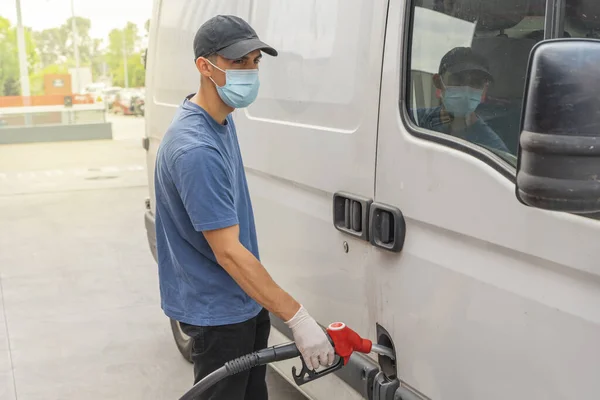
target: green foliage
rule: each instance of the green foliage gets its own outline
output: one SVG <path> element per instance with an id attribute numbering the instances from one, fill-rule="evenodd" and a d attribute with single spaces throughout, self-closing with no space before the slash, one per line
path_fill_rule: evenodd
<path id="1" fill-rule="evenodd" d="M 20 95 L 20 74 L 18 52 L 17 31 L 16 26 L 12 26 L 9 20 L 0 16 L 0 95 L 8 96 L 9 95 Z M 27 27 L 24 31 L 28 67 L 31 72 L 37 65 L 39 60 L 32 33 Z"/>
<path id="2" fill-rule="evenodd" d="M 65 48 L 67 40 L 66 32 L 60 28 L 50 28 L 52 29 L 47 29 L 40 32 L 34 32 L 34 38 L 38 51 L 40 54 L 42 68 L 57 64 L 64 61 L 65 55 Z"/>
<path id="3" fill-rule="evenodd" d="M 70 18 L 59 27 L 47 29 L 39 32 L 34 32 L 34 39 L 41 56 L 41 63 L 43 68 L 48 67 L 50 65 L 63 63 L 67 60 L 74 60 L 75 56 L 74 52 L 74 37 L 72 29 L 72 22 L 73 18 Z M 82 66 L 87 66 L 92 65 L 101 45 L 101 40 L 90 37 L 91 22 L 89 19 L 81 17 L 75 17 L 75 24 L 76 25 L 79 47 L 80 62 Z"/>
<path id="4" fill-rule="evenodd" d="M 65 65 L 69 67 L 76 67 L 75 59 L 74 38 L 72 27 L 73 18 L 70 18 L 59 27 L 47 29 L 39 32 L 34 32 L 34 38 L 41 57 L 41 69 L 47 68 L 53 65 Z M 97 77 L 102 76 L 103 68 L 104 56 L 101 50 L 102 40 L 93 38 L 90 35 L 91 23 L 90 19 L 76 16 L 74 20 L 77 31 L 80 66 L 87 66 L 92 68 L 92 76 Z"/>
<path id="5" fill-rule="evenodd" d="M 124 29 L 113 29 L 109 34 L 106 59 L 109 68 L 113 73 L 113 84 L 118 86 L 125 87 L 125 78 L 124 67 L 125 59 L 127 59 L 128 82 L 130 87 L 144 86 L 145 82 L 145 71 L 141 59 L 141 53 L 136 50 L 136 45 L 140 39 L 138 28 L 135 24 L 128 22 Z"/>
<path id="6" fill-rule="evenodd" d="M 128 65 L 127 72 L 128 70 L 128 79 L 129 87 L 143 87 L 145 84 L 145 69 L 141 61 L 141 53 L 137 52 L 127 57 Z M 120 60 L 117 64 L 117 68 L 110 68 L 114 71 L 113 78 L 113 84 L 116 86 L 125 87 L 124 61 L 123 61 L 122 56 Z"/>
<path id="7" fill-rule="evenodd" d="M 2 91 L 5 96 L 16 96 L 20 95 L 20 90 L 19 83 L 12 77 L 8 77 L 3 83 Z"/>
<path id="8" fill-rule="evenodd" d="M 141 55 L 145 49 L 139 49 L 140 35 L 138 27 L 129 21 L 123 29 L 115 29 L 111 31 L 106 41 L 90 37 L 91 19 L 75 17 L 79 45 L 80 67 L 92 67 L 92 75 L 95 80 L 101 77 L 106 63 L 106 74 L 111 77 L 115 86 L 125 86 L 124 71 L 125 58 L 128 68 L 129 87 L 145 86 L 145 72 Z M 60 26 L 35 32 L 25 27 L 25 36 L 32 94 L 43 94 L 43 78 L 45 74 L 56 73 L 68 73 L 68 68 L 75 67 L 74 40 L 72 29 L 72 19 L 70 18 Z M 7 95 L 7 91 L 20 93 L 18 51 L 16 27 L 11 25 L 9 20 L 0 16 L 0 95 Z M 142 28 L 146 36 L 149 29 L 149 20 Z"/>

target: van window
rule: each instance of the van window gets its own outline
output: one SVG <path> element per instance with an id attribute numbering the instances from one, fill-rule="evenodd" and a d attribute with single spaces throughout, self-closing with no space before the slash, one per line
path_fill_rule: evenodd
<path id="1" fill-rule="evenodd" d="M 278 50 L 279 58 L 261 63 L 261 90 L 259 98 L 246 112 L 250 118 L 273 122 L 301 124 L 329 131 L 353 133 L 361 123 L 364 116 L 364 98 L 370 95 L 364 92 L 373 88 L 364 84 L 369 70 L 369 63 L 365 61 L 381 56 L 381 49 L 373 46 L 372 41 L 374 27 L 371 22 L 375 13 L 372 0 L 353 1 L 351 7 L 345 7 L 341 0 L 308 0 L 296 1 L 263 0 L 253 3 L 251 23 L 263 40 Z"/>
<path id="2" fill-rule="evenodd" d="M 533 46 L 544 37 L 544 24 L 545 0 L 414 0 L 411 8 L 412 24 L 410 55 L 410 66 L 408 110 L 412 122 L 420 128 L 433 135 L 448 138 L 452 141 L 467 142 L 493 152 L 512 165 L 516 166 L 516 155 L 520 126 L 520 116 L 529 54 Z"/>
<path id="3" fill-rule="evenodd" d="M 564 37 L 600 39 L 600 1 L 596 0 L 566 0 L 565 9 L 565 28 Z"/>

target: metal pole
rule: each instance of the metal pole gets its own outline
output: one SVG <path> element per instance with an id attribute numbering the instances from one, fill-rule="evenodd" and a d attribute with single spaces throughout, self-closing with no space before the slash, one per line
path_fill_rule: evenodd
<path id="1" fill-rule="evenodd" d="M 21 95 L 25 97 L 25 101 L 29 103 L 30 90 L 28 66 L 27 61 L 26 45 L 25 41 L 24 28 L 22 22 L 22 18 L 20 0 L 16 0 L 17 16 L 17 33 L 18 49 L 19 59 L 20 75 Z M 23 105 L 29 105 L 28 103 Z"/>
<path id="2" fill-rule="evenodd" d="M 76 67 L 77 92 L 77 93 L 81 92 L 81 84 L 80 69 L 79 71 L 80 66 L 79 43 L 78 33 L 76 25 L 75 15 L 74 0 L 71 0 L 71 14 L 72 12 L 71 24 L 73 39 L 74 52 Z"/>
<path id="3" fill-rule="evenodd" d="M 19 60 L 21 94 L 23 97 L 23 106 L 27 107 L 31 105 L 31 97 L 28 67 L 27 60 L 27 56 L 24 29 L 22 22 L 22 17 L 20 0 L 16 0 L 17 18 L 17 36 Z M 32 122 L 32 115 L 26 112 L 25 114 L 25 126 L 31 126 Z"/>
<path id="4" fill-rule="evenodd" d="M 127 57 L 126 42 L 125 37 L 126 33 L 126 29 L 124 29 L 123 32 L 122 38 L 123 52 L 124 72 L 125 88 L 129 88 L 128 75 L 128 64 Z"/>

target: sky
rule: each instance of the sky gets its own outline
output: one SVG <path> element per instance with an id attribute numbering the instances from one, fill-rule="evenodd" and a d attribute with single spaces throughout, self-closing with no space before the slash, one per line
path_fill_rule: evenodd
<path id="1" fill-rule="evenodd" d="M 145 22 L 151 17 L 153 0 L 74 0 L 75 15 L 91 19 L 91 37 L 105 39 L 113 28 L 123 28 L 128 21 L 134 22 L 142 29 Z M 35 30 L 41 30 L 62 25 L 71 15 L 71 0 L 20 0 L 21 4 L 23 24 Z M 0 16 L 7 18 L 16 25 L 16 0 L 0 0 Z"/>

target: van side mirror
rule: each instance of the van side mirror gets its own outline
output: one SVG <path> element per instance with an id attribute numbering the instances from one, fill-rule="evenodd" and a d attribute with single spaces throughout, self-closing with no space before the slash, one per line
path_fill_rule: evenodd
<path id="1" fill-rule="evenodd" d="M 542 42 L 535 46 L 530 56 L 521 123 L 521 133 L 519 143 L 516 192 L 517 198 L 526 205 L 543 209 L 583 214 L 600 211 L 600 40 L 568 39 Z"/>

